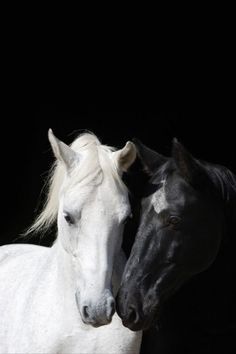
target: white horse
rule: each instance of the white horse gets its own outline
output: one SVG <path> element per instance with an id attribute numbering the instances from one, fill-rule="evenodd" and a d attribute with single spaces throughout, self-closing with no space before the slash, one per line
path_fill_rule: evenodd
<path id="1" fill-rule="evenodd" d="M 127 190 L 121 179 L 121 175 L 134 161 L 136 154 L 135 146 L 129 141 L 123 149 L 117 151 L 101 144 L 93 134 L 83 134 L 76 139 L 70 147 L 57 139 L 49 129 L 49 140 L 57 160 L 51 174 L 50 185 L 47 201 L 43 210 L 29 231 L 37 231 L 48 228 L 57 220 L 58 235 L 52 247 L 48 248 L 34 245 L 8 245 L 0 247 L 0 353 L 33 354 L 37 353 L 118 354 L 139 353 L 142 334 L 133 332 L 123 326 L 119 318 L 115 313 L 115 287 L 119 286 L 120 277 L 124 267 L 124 259 L 121 252 L 121 244 L 124 223 L 130 212 Z"/>

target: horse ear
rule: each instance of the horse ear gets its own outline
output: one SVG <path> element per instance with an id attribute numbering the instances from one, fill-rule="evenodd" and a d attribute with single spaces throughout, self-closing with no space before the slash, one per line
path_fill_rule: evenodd
<path id="1" fill-rule="evenodd" d="M 61 161 L 66 165 L 67 169 L 69 169 L 77 159 L 78 162 L 78 154 L 67 145 L 61 141 L 53 134 L 52 129 L 49 129 L 48 134 L 48 138 L 52 148 L 54 154 L 57 159 Z"/>
<path id="2" fill-rule="evenodd" d="M 190 184 L 194 187 L 196 187 L 202 185 L 203 180 L 207 180 L 207 176 L 203 168 L 197 161 L 187 150 L 176 138 L 173 139 L 172 148 L 172 156 L 174 160 L 178 170 L 182 177 Z"/>
<path id="3" fill-rule="evenodd" d="M 134 138 L 133 141 L 134 142 L 137 149 L 137 152 L 146 172 L 150 174 L 154 173 L 156 169 L 168 160 L 168 158 L 147 147 L 136 138 Z"/>
<path id="4" fill-rule="evenodd" d="M 136 159 L 136 150 L 135 146 L 132 142 L 128 141 L 124 147 L 124 148 L 114 152 L 115 157 L 117 161 L 118 167 L 121 171 L 126 172 Z"/>

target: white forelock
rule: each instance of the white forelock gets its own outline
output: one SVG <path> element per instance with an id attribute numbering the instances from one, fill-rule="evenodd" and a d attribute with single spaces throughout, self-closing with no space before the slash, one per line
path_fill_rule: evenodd
<path id="1" fill-rule="evenodd" d="M 112 153 L 116 149 L 105 145 L 102 145 L 97 137 L 91 133 L 86 133 L 77 137 L 70 146 L 76 152 L 81 156 L 80 163 L 74 166 L 74 167 L 70 173 L 70 179 L 67 188 L 70 188 L 77 184 L 82 182 L 87 183 L 91 183 L 92 180 L 96 185 L 96 177 L 105 175 L 110 177 L 120 189 L 126 190 L 125 184 L 123 183 L 116 165 L 111 157 Z M 64 164 L 60 161 L 56 161 L 49 172 L 49 175 L 46 184 L 46 189 L 47 191 L 45 204 L 42 210 L 32 225 L 25 234 L 42 230 L 47 230 L 56 220 L 58 211 L 60 190 L 65 177 L 66 171 Z M 100 183 L 103 179 L 99 179 Z"/>

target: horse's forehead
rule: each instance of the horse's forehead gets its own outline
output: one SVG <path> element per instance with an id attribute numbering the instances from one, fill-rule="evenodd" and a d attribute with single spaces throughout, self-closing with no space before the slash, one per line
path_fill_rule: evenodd
<path id="1" fill-rule="evenodd" d="M 162 180 L 160 183 L 160 188 L 152 195 L 151 199 L 151 203 L 153 206 L 156 213 L 159 214 L 160 212 L 168 207 L 168 203 L 166 197 L 166 180 Z"/>
<path id="2" fill-rule="evenodd" d="M 169 176 L 159 182 L 160 188 L 151 196 L 150 201 L 154 208 L 154 209 L 158 215 L 163 209 L 179 208 L 181 209 L 194 202 L 196 202 L 196 196 L 193 190 L 189 184 L 182 178 L 178 176 Z"/>
<path id="3" fill-rule="evenodd" d="M 128 192 L 126 188 L 118 185 L 117 181 L 113 181 L 113 183 L 106 183 L 105 179 L 98 183 L 91 183 L 83 185 L 78 184 L 69 189 L 64 191 L 64 201 L 66 201 L 66 204 L 70 204 L 76 208 L 80 205 L 88 205 L 92 203 L 104 204 L 108 204 L 114 207 L 117 205 L 125 205 L 129 204 Z"/>

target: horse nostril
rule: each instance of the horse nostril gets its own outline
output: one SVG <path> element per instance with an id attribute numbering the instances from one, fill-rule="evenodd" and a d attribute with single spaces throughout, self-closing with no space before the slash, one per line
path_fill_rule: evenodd
<path id="1" fill-rule="evenodd" d="M 88 306 L 83 306 L 82 309 L 82 316 L 85 318 L 83 319 L 87 319 L 89 317 Z"/>
<path id="2" fill-rule="evenodd" d="M 135 308 L 134 306 L 129 306 L 128 310 L 128 314 L 127 318 L 129 323 L 137 323 L 139 319 L 139 317 L 138 313 Z"/>

